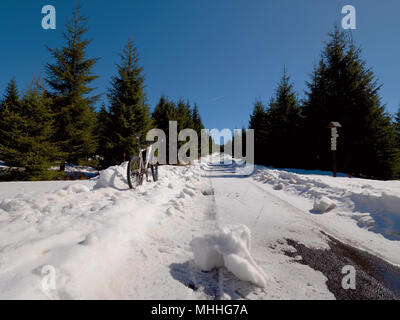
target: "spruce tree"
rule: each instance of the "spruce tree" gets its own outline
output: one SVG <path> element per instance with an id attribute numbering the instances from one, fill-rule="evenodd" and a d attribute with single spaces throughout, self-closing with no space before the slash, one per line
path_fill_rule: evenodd
<path id="1" fill-rule="evenodd" d="M 209 137 L 209 148 L 208 153 L 211 154 L 212 154 L 213 150 L 215 149 L 217 145 L 214 140 L 212 136 L 210 134 Z"/>
<path id="2" fill-rule="evenodd" d="M 55 138 L 62 151 L 66 154 L 66 158 L 62 161 L 61 170 L 63 170 L 65 161 L 74 162 L 84 159 L 91 155 L 95 152 L 97 145 L 97 141 L 95 133 L 96 123 L 96 116 L 93 107 L 94 103 L 98 97 L 90 95 L 93 89 L 88 85 L 98 77 L 91 72 L 97 60 L 88 58 L 86 53 L 89 40 L 84 39 L 87 29 L 87 19 L 80 15 L 78 6 L 73 13 L 73 20 L 67 23 L 63 34 L 66 44 L 60 49 L 48 49 L 56 62 L 46 64 L 47 83 L 50 87 L 53 98 L 53 110 L 56 116 L 55 134 Z"/>
<path id="3" fill-rule="evenodd" d="M 400 149 L 400 107 L 398 111 L 398 112 L 395 117 L 395 124 L 394 124 L 395 126 L 397 142 L 397 148 Z"/>
<path id="4" fill-rule="evenodd" d="M 200 116 L 197 104 L 194 104 L 194 106 L 192 110 L 191 111 L 191 117 L 193 125 L 193 127 L 192 129 L 196 131 L 198 139 L 198 153 L 201 157 L 202 149 L 201 143 L 202 145 L 201 136 L 201 130 L 204 129 L 204 126 L 201 119 L 201 116 Z"/>
<path id="5" fill-rule="evenodd" d="M 19 110 L 14 110 L 6 105 L 3 113 L 2 124 L 5 122 L 9 124 L 7 130 L 1 129 L 1 133 L 4 138 L 3 142 L 0 146 L 0 157 L 7 165 L 25 168 L 24 175 L 27 179 L 34 180 L 43 179 L 47 179 L 52 176 L 52 172 L 48 170 L 55 160 L 59 159 L 61 155 L 60 151 L 52 140 L 54 120 L 54 116 L 51 107 L 51 102 L 42 86 L 36 81 L 27 90 L 19 104 L 20 106 Z"/>
<path id="6" fill-rule="evenodd" d="M 152 114 L 152 119 L 154 127 L 158 129 L 163 130 L 166 136 L 167 163 L 169 163 L 169 121 L 175 121 L 175 106 L 174 102 L 170 100 L 164 95 L 162 95 L 157 105 L 156 105 Z"/>
<path id="7" fill-rule="evenodd" d="M 300 108 L 289 77 L 285 69 L 282 78 L 276 90 L 275 96 L 271 100 L 266 115 L 266 124 L 267 128 L 266 137 L 267 163 L 277 167 L 294 167 L 298 166 L 297 161 L 297 156 L 299 151 L 299 142 L 298 137 L 300 122 Z"/>
<path id="8" fill-rule="evenodd" d="M 235 158 L 236 153 L 241 153 L 242 156 L 245 157 L 245 137 L 246 133 L 244 128 L 243 130 L 243 128 L 239 130 L 235 128 L 233 135 L 232 142 L 233 149 L 232 150 L 232 154 Z"/>
<path id="9" fill-rule="evenodd" d="M 0 111 L 6 105 L 14 110 L 18 110 L 20 103 L 19 98 L 19 94 L 15 78 L 13 77 L 10 81 L 7 86 L 2 100 L 0 106 Z"/>
<path id="10" fill-rule="evenodd" d="M 98 146 L 97 153 L 100 157 L 100 167 L 105 168 L 114 164 L 109 162 L 111 156 L 108 154 L 112 148 L 113 145 L 110 137 L 112 136 L 113 128 L 112 128 L 110 115 L 106 108 L 104 104 L 96 115 L 97 117 L 97 125 L 96 130 L 98 138 Z"/>
<path id="11" fill-rule="evenodd" d="M 167 151 L 169 147 L 169 121 L 176 121 L 178 133 L 184 129 L 193 129 L 198 134 L 198 152 L 201 153 L 201 130 L 204 128 L 198 108 L 196 103 L 192 109 L 189 102 L 184 102 L 181 98 L 176 104 L 164 95 L 162 95 L 152 114 L 152 119 L 155 127 L 164 131 L 167 139 Z M 184 144 L 186 142 L 179 141 L 178 147 Z M 204 150 L 205 154 L 209 150 Z"/>
<path id="12" fill-rule="evenodd" d="M 380 88 L 371 69 L 366 67 L 366 62 L 361 59 L 361 50 L 357 48 L 347 35 L 336 27 L 324 49 L 319 65 L 315 67 L 312 79 L 308 85 L 308 90 L 303 112 L 305 119 L 303 126 L 304 132 L 304 149 L 305 161 L 309 167 L 327 170 L 331 169 L 330 131 L 327 127 L 331 121 L 338 121 L 342 126 L 339 131 L 338 146 L 338 170 L 359 175 L 377 178 L 391 178 L 395 176 L 396 156 L 394 130 L 390 119 L 380 101 L 379 92 Z"/>
<path id="13" fill-rule="evenodd" d="M 195 130 L 200 138 L 201 130 L 204 129 L 204 126 L 201 119 L 198 109 L 197 104 L 195 104 L 191 112 L 191 116 L 193 125 L 193 129 Z"/>
<path id="14" fill-rule="evenodd" d="M 150 113 L 148 105 L 146 103 L 146 98 L 144 90 L 144 76 L 142 75 L 143 69 L 139 64 L 139 60 L 136 49 L 133 44 L 133 40 L 131 38 L 125 47 L 121 56 L 121 62 L 117 67 L 118 74 L 112 78 L 111 87 L 109 91 L 108 97 L 110 101 L 109 122 L 112 128 L 109 145 L 109 150 L 107 152 L 108 161 L 113 164 L 118 164 L 124 161 L 137 152 L 137 140 L 135 135 L 140 135 L 142 142 L 145 140 L 147 132 L 152 128 L 152 122 L 150 118 Z"/>
<path id="15" fill-rule="evenodd" d="M 181 98 L 177 103 L 174 115 L 174 119 L 172 119 L 177 121 L 178 131 L 178 135 L 182 130 L 187 129 L 194 129 L 194 123 L 193 121 L 191 107 L 188 101 L 185 103 Z M 192 141 L 188 136 L 186 140 L 187 141 L 179 141 L 179 138 L 178 141 L 178 150 L 183 145 L 190 141 Z"/>
<path id="16" fill-rule="evenodd" d="M 246 152 L 247 145 L 246 142 L 247 144 L 246 138 L 247 140 L 247 131 L 245 127 L 242 127 L 241 133 L 242 145 L 242 154 L 245 158 L 246 157 L 249 155 Z"/>
<path id="17" fill-rule="evenodd" d="M 189 102 L 184 102 L 181 98 L 177 103 L 175 111 L 174 118 L 178 123 L 178 134 L 181 130 L 189 128 L 192 129 L 194 128 L 194 123 L 193 121 L 191 108 Z"/>
<path id="18" fill-rule="evenodd" d="M 166 96 L 162 95 L 152 114 L 152 120 L 155 128 L 157 128 L 163 130 L 168 138 L 169 130 L 169 121 L 173 121 L 175 117 L 175 106 L 174 102 L 169 100 Z"/>
<path id="19" fill-rule="evenodd" d="M 10 131 L 13 126 L 13 123 L 7 120 L 7 116 L 9 112 L 16 113 L 20 112 L 20 103 L 19 94 L 15 78 L 12 78 L 8 84 L 5 91 L 3 98 L 0 104 L 0 145 L 5 145 L 3 144 L 7 142 L 3 140 L 6 139 L 5 134 Z"/>
<path id="20" fill-rule="evenodd" d="M 258 164 L 265 164 L 267 161 L 266 138 L 267 133 L 266 118 L 266 111 L 264 106 L 261 101 L 256 101 L 254 104 L 254 108 L 252 113 L 250 117 L 249 125 L 249 129 L 254 129 L 254 152 L 255 162 Z"/>
<path id="21" fill-rule="evenodd" d="M 395 178 L 399 179 L 400 177 L 400 107 L 399 110 L 395 117 L 394 129 L 396 134 L 396 145 L 397 151 L 396 155 L 397 155 L 396 163 L 394 171 L 395 171 Z"/>

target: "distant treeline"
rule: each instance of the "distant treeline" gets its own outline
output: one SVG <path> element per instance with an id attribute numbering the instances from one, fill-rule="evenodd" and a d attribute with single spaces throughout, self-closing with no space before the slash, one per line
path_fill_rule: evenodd
<path id="1" fill-rule="evenodd" d="M 92 71 L 98 59 L 87 57 L 86 49 L 90 41 L 84 38 L 87 31 L 87 19 L 79 15 L 79 7 L 73 13 L 71 21 L 66 24 L 64 32 L 65 45 L 56 49 L 49 49 L 53 61 L 45 65 L 45 80 L 34 79 L 29 87 L 20 95 L 14 78 L 9 82 L 0 105 L 0 159 L 9 167 L 21 167 L 25 169 L 19 172 L 18 179 L 51 179 L 58 175 L 57 171 L 47 170 L 52 166 L 59 166 L 63 172 L 66 163 L 85 164 L 101 168 L 122 163 L 137 152 L 137 140 L 136 135 L 140 135 L 143 143 L 150 128 L 160 128 L 168 132 L 168 121 L 178 121 L 178 128 L 191 128 L 200 134 L 200 130 L 204 128 L 196 105 L 192 106 L 186 101 L 173 102 L 163 95 L 152 114 L 147 104 L 144 89 L 143 69 L 139 64 L 138 54 L 131 38 L 120 55 L 121 59 L 107 94 L 109 105 L 103 106 L 99 112 L 94 111 L 94 104 L 100 97 L 92 94 L 93 89 L 89 84 L 98 77 Z"/>
<path id="2" fill-rule="evenodd" d="M 328 128 L 329 123 L 333 121 L 340 123 L 337 155 L 339 171 L 357 176 L 384 179 L 400 178 L 400 111 L 394 119 L 386 112 L 379 95 L 380 87 L 372 71 L 361 57 L 361 50 L 357 48 L 348 35 L 335 27 L 322 53 L 319 63 L 315 66 L 310 80 L 307 84 L 306 97 L 302 100 L 298 99 L 286 70 L 276 89 L 275 94 L 267 105 L 260 101 L 255 102 L 250 119 L 249 127 L 255 130 L 255 163 L 277 167 L 315 169 L 328 170 L 332 169 L 331 132 Z"/>

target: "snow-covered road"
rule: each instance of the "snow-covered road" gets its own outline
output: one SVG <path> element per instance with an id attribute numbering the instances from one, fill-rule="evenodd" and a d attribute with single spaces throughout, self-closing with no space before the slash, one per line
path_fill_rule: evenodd
<path id="1" fill-rule="evenodd" d="M 171 166 L 160 166 L 160 180 L 156 183 L 147 183 L 136 190 L 128 190 L 125 176 L 126 163 L 101 172 L 100 178 L 88 181 L 64 182 L 0 183 L 0 298 L 7 299 L 31 298 L 36 299 L 335 299 L 334 293 L 327 288 L 327 276 L 305 264 L 297 263 L 302 257 L 287 253 L 297 251 L 287 242 L 303 244 L 313 250 L 330 248 L 328 235 L 377 256 L 396 265 L 400 265 L 399 219 L 400 213 L 400 183 L 341 178 L 334 179 L 319 172 L 293 172 L 289 170 L 276 170 L 260 167 L 250 176 L 240 176 L 241 167 L 235 162 L 225 165 L 218 162 L 219 155 L 187 167 Z"/>
<path id="2" fill-rule="evenodd" d="M 220 227 L 231 224 L 244 224 L 250 228 L 252 237 L 252 247 L 251 252 L 254 258 L 264 270 L 268 276 L 267 287 L 262 293 L 252 292 L 246 298 L 285 299 L 304 299 L 308 298 L 319 299 L 334 298 L 332 294 L 326 290 L 325 278 L 322 274 L 302 265 L 290 263 L 290 258 L 283 254 L 282 249 L 287 247 L 283 241 L 287 238 L 291 238 L 313 246 L 327 248 L 326 243 L 322 240 L 322 236 L 310 217 L 302 211 L 274 195 L 250 177 L 239 177 L 235 175 L 233 165 L 209 165 L 206 170 L 214 190 L 217 222 Z M 258 293 L 256 297 L 252 295 Z"/>
<path id="3" fill-rule="evenodd" d="M 254 291 L 245 297 L 252 299 L 331 299 L 335 297 L 327 288 L 325 275 L 303 264 L 295 263 L 284 253 L 293 249 L 286 240 L 303 244 L 314 250 L 330 250 L 330 236 L 354 247 L 354 254 L 358 254 L 357 248 L 396 265 L 400 266 L 400 240 L 398 242 L 400 209 L 398 181 L 386 182 L 357 179 L 349 179 L 345 177 L 335 179 L 321 172 L 309 177 L 286 171 L 257 167 L 255 174 L 250 176 L 240 176 L 240 167 L 234 162 L 227 165 L 216 163 L 202 166 L 213 187 L 216 207 L 215 212 L 218 226 L 222 227 L 231 224 L 243 224 L 251 228 L 252 244 L 251 254 L 269 277 L 267 287 L 261 294 Z M 315 207 L 324 199 L 330 204 L 334 204 L 329 212 L 316 212 Z M 395 276 L 397 294 L 399 289 L 400 273 L 396 269 Z M 357 211 L 360 206 L 363 202 L 363 210 Z M 295 260 L 302 258 L 294 254 Z M 371 294 L 375 298 L 379 298 L 378 294 Z M 380 201 L 381 205 L 377 207 L 376 201 Z M 345 265 L 339 263 L 338 269 Z M 385 270 L 386 276 L 389 277 L 389 272 Z M 335 270 L 341 274 L 342 269 Z"/>

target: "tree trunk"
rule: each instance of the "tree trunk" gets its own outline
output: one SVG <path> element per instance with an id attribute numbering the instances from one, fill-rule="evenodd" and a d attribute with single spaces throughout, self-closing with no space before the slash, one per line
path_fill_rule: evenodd
<path id="1" fill-rule="evenodd" d="M 65 168 L 66 164 L 65 166 L 65 161 L 62 161 L 60 167 L 60 172 L 65 172 Z"/>

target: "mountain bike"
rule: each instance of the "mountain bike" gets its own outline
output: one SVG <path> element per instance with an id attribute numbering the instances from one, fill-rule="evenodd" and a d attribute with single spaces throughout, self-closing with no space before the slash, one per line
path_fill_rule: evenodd
<path id="1" fill-rule="evenodd" d="M 149 181 L 149 177 L 148 173 L 149 165 L 151 170 L 153 180 L 155 183 L 158 179 L 158 164 L 153 164 L 152 144 L 146 142 L 146 145 L 143 149 L 140 142 L 140 135 L 136 135 L 139 152 L 138 155 L 132 157 L 129 161 L 127 169 L 127 179 L 130 189 L 134 189 L 138 186 L 143 184 L 144 176 L 146 176 L 146 181 Z"/>

